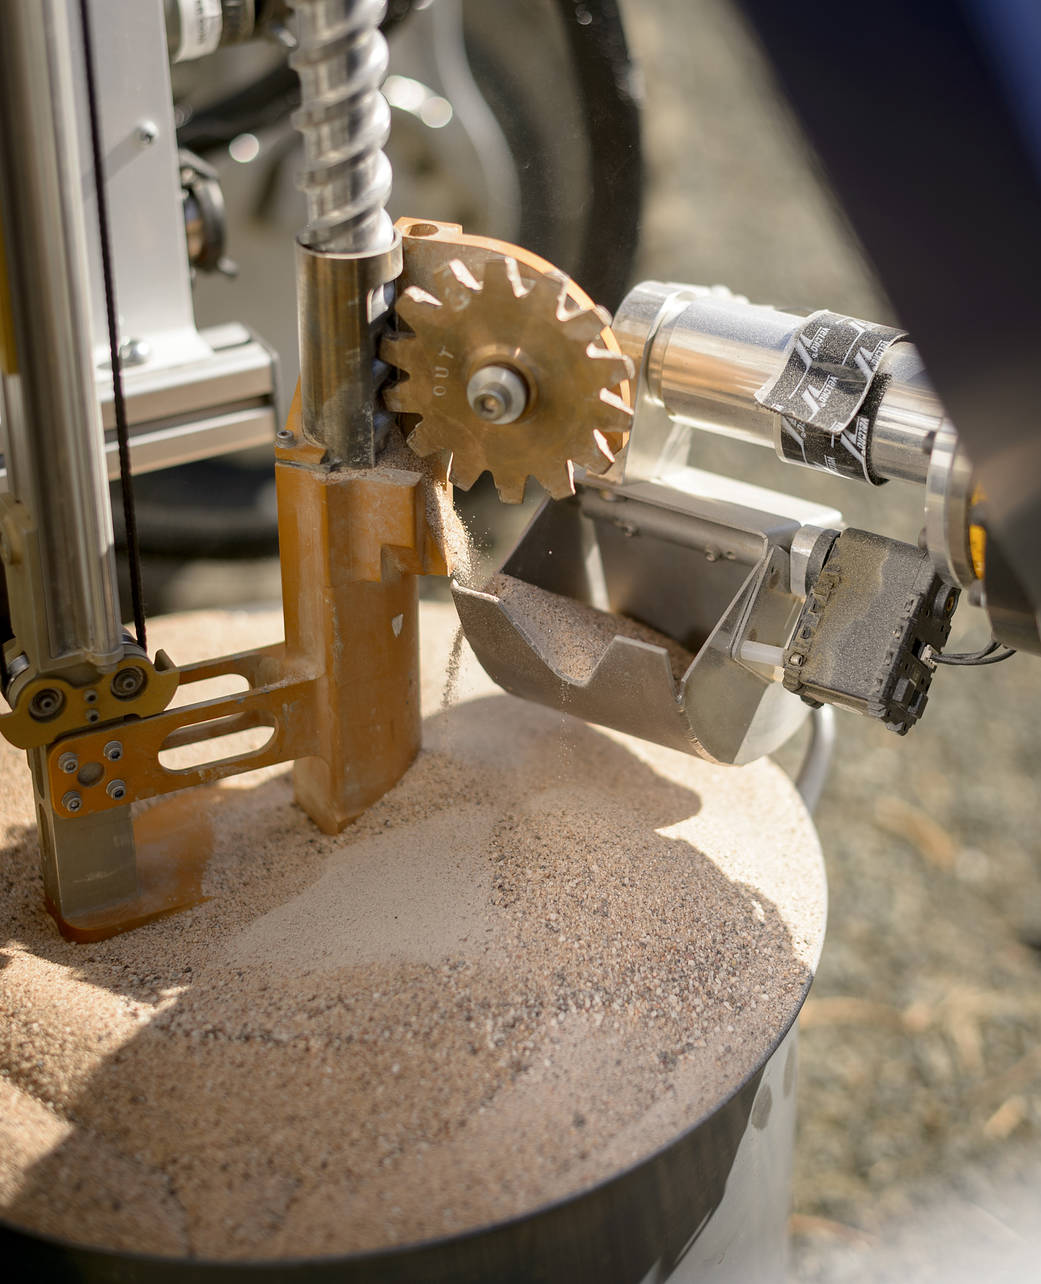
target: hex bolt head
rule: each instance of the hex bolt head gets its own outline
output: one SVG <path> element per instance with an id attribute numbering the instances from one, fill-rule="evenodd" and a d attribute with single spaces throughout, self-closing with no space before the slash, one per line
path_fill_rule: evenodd
<path id="1" fill-rule="evenodd" d="M 115 801 L 122 801 L 126 796 L 127 790 L 124 782 L 119 779 L 114 779 L 107 784 L 106 789 L 106 794 Z"/>
<path id="2" fill-rule="evenodd" d="M 488 365 L 476 371 L 467 385 L 467 398 L 472 409 L 484 421 L 495 424 L 507 424 L 515 422 L 525 412 L 528 402 L 528 387 L 521 375 L 511 367 L 500 365 Z"/>
<path id="3" fill-rule="evenodd" d="M 120 741 L 114 740 L 106 743 L 103 748 L 103 755 L 108 761 L 115 762 L 120 760 L 123 755 L 123 747 Z"/>
<path id="4" fill-rule="evenodd" d="M 61 771 L 67 774 L 73 774 L 78 770 L 79 762 L 77 755 L 69 751 L 61 754 L 58 760 L 58 766 Z"/>
<path id="5" fill-rule="evenodd" d="M 78 791 L 70 790 L 64 794 L 61 800 L 61 804 L 64 810 L 73 814 L 82 809 L 82 798 Z"/>

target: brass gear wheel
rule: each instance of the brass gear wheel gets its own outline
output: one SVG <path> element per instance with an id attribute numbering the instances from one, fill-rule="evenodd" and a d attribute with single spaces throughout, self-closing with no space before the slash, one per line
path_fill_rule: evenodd
<path id="1" fill-rule="evenodd" d="M 394 413 L 422 416 L 408 436 L 408 445 L 421 456 L 451 451 L 450 480 L 466 490 L 488 470 L 504 503 L 522 501 L 527 477 L 532 476 L 556 499 L 574 494 L 574 465 L 600 475 L 610 467 L 625 441 L 632 413 L 627 403 L 633 363 L 618 350 L 606 313 L 597 307 L 564 275 L 531 255 L 525 260 L 481 244 L 479 255 L 472 247 L 480 238 L 462 238 L 471 245 L 444 244 L 440 261 L 419 274 L 424 284 L 407 284 L 396 303 L 397 317 L 411 329 L 383 339 L 380 356 L 407 376 L 384 390 L 384 403 Z M 500 387 L 495 379 L 504 379 L 514 392 L 512 419 L 490 419 Z M 407 235 L 405 281 L 410 276 Z M 492 398 L 480 391 L 490 381 Z"/>

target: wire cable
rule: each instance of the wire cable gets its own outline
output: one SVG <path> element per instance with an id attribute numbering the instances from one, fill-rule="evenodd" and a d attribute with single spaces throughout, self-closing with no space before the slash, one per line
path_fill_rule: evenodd
<path id="1" fill-rule="evenodd" d="M 111 258 L 111 247 L 92 38 L 87 0 L 79 0 L 84 51 L 91 143 L 94 170 L 107 325 L 113 383 L 113 401 L 119 461 L 120 483 L 126 537 L 136 643 L 146 650 L 146 633 L 140 556 L 129 452 L 129 434 L 119 349 L 114 275 Z"/>
<path id="2" fill-rule="evenodd" d="M 979 651 L 971 653 L 956 653 L 944 654 L 934 653 L 931 657 L 934 663 L 952 666 L 973 667 L 983 665 L 998 663 L 1008 659 L 1016 653 L 1014 649 L 1003 645 L 995 640 Z"/>

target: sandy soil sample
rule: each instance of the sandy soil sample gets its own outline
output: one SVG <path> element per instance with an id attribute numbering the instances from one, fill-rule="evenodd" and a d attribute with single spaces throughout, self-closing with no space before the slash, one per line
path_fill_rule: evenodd
<path id="1" fill-rule="evenodd" d="M 22 755 L 0 743 L 0 1203 L 5 1219 L 83 1243 L 206 1259 L 338 1254 L 446 1235 L 512 1216 L 585 1187 L 632 1164 L 716 1107 L 751 1073 L 797 1009 L 815 963 L 823 925 L 823 878 L 815 835 L 787 778 L 769 763 L 726 769 L 606 733 L 498 692 L 465 655 L 455 705 L 440 707 L 455 618 L 449 607 L 424 611 L 425 749 L 402 783 L 340 837 L 322 836 L 294 804 L 288 770 L 272 769 L 195 796 L 213 826 L 203 905 L 121 937 L 87 947 L 62 941 L 42 906 L 31 792 Z M 278 619 L 242 613 L 155 621 L 154 640 L 180 661 L 277 639 Z"/>

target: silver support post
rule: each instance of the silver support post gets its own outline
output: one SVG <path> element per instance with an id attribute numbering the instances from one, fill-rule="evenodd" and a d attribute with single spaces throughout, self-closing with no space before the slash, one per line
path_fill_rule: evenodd
<path id="1" fill-rule="evenodd" d="M 86 109 L 82 74 L 74 74 L 73 50 L 81 51 L 70 28 L 75 7 L 56 0 L 10 0 L 4 7 L 4 32 L 0 47 L 0 214 L 6 253 L 14 351 L 4 378 L 4 425 L 12 495 L 30 512 L 38 557 L 15 568 L 14 580 L 37 580 L 11 593 L 14 629 L 36 671 L 45 672 L 84 662 L 100 669 L 112 666 L 121 654 L 122 639 L 102 425 L 94 379 L 87 250 L 83 204 L 84 167 L 76 144 L 77 119 Z"/>
<path id="2" fill-rule="evenodd" d="M 3 419 L 11 492 L 0 509 L 13 626 L 32 672 L 61 672 L 79 682 L 113 667 L 123 652 L 102 424 L 94 379 L 84 195 L 85 166 L 77 145 L 77 122 L 87 110 L 77 6 L 58 0 L 10 0 L 4 5 L 0 60 L 0 222 L 7 268 L 7 291 L 12 340 L 3 353 Z M 46 785 L 45 748 L 31 750 L 45 890 L 59 917 L 69 922 L 134 895 L 137 889 L 135 849 L 129 808 L 121 808 L 79 821 L 57 817 Z"/>

